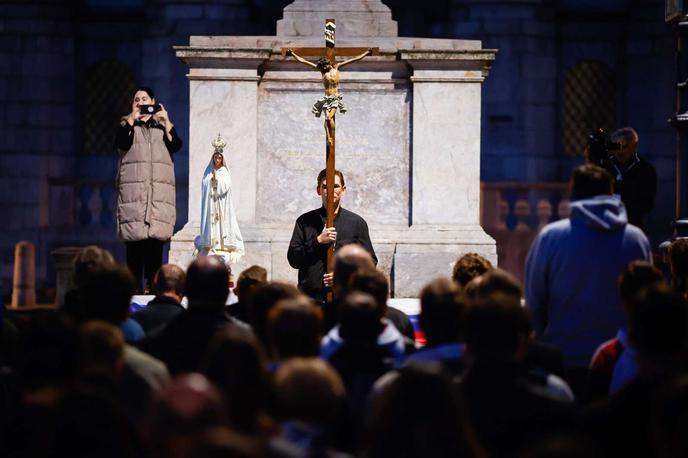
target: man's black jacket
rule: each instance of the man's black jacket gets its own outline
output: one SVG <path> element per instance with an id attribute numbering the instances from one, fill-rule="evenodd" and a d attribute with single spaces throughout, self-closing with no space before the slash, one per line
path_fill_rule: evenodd
<path id="1" fill-rule="evenodd" d="M 320 303 L 324 298 L 322 278 L 325 272 L 326 256 L 328 245 L 321 245 L 317 240 L 318 235 L 322 232 L 326 221 L 326 209 L 322 207 L 303 214 L 297 219 L 292 237 L 289 246 L 287 255 L 289 263 L 292 267 L 298 269 L 298 285 L 301 290 Z M 334 223 L 337 233 L 337 237 L 335 245 L 336 250 L 347 244 L 356 243 L 364 247 L 372 256 L 376 265 L 377 259 L 371 243 L 367 224 L 363 218 L 352 212 L 340 207 L 339 211 L 335 217 Z"/>

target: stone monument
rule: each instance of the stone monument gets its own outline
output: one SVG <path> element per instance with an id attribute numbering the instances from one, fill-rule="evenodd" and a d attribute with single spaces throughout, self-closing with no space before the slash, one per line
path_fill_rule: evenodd
<path id="1" fill-rule="evenodd" d="M 209 155 L 209 143 L 219 131 L 227 141 L 226 158 L 233 177 L 234 201 L 247 252 L 236 271 L 254 263 L 267 267 L 272 279 L 296 282 L 296 272 L 287 264 L 286 253 L 296 216 L 321 204 L 316 192 L 316 176 L 325 163 L 322 121 L 313 117 L 309 109 L 322 92 L 321 75 L 280 54 L 280 49 L 322 46 L 324 19 L 335 18 L 337 25 L 337 46 L 379 47 L 379 54 L 348 66 L 341 85 L 349 111 L 337 118 L 337 168 L 344 172 L 348 189 L 341 204 L 364 217 L 369 224 L 371 238 L 380 261 L 379 267 L 390 276 L 393 297 L 417 297 L 420 288 L 433 277 L 449 274 L 455 258 L 468 251 L 478 252 L 496 263 L 496 243 L 480 227 L 480 145 L 481 89 L 497 50 L 482 49 L 480 41 L 399 37 L 389 9 L 378 0 L 296 0 L 284 9 L 283 18 L 277 22 L 277 36 L 191 36 L 189 46 L 175 46 L 176 56 L 189 66 L 190 93 L 189 174 L 189 222 L 173 237 L 169 261 L 186 267 L 193 253 L 193 240 L 199 231 L 201 177 Z"/>

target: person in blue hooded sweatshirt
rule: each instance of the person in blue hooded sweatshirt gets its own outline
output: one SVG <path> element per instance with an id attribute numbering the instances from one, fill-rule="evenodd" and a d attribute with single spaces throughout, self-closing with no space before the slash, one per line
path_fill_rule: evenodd
<path id="1" fill-rule="evenodd" d="M 613 195 L 613 179 L 610 174 L 598 166 L 587 164 L 574 169 L 570 183 L 570 217 L 551 223 L 544 227 L 533 242 L 526 260 L 525 285 L 525 300 L 533 318 L 534 330 L 538 339 L 557 345 L 562 351 L 568 380 L 575 392 L 584 387 L 588 366 L 595 350 L 601 343 L 613 337 L 624 322 L 624 313 L 617 287 L 618 276 L 628 263 L 634 260 L 652 260 L 652 254 L 648 239 L 639 228 L 628 223 L 626 210 L 623 203 Z"/>

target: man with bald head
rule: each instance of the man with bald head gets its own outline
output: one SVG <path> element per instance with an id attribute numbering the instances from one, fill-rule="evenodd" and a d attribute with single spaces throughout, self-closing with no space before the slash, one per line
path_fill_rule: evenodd
<path id="1" fill-rule="evenodd" d="M 350 281 L 355 272 L 376 271 L 375 262 L 370 253 L 361 245 L 354 243 L 343 246 L 335 255 L 333 274 L 325 274 L 325 285 L 332 288 L 336 305 L 350 290 Z M 407 315 L 398 309 L 387 306 L 388 284 L 381 273 L 376 276 L 372 276 L 371 281 L 359 282 L 358 289 L 375 296 L 385 315 L 402 334 L 412 342 L 415 340 L 415 333 L 411 322 Z M 327 330 L 337 323 L 337 313 L 335 309 L 325 307 L 325 324 Z M 382 277 L 382 281 L 375 281 L 376 277 Z M 382 292 L 376 294 L 377 290 Z"/>
<path id="2" fill-rule="evenodd" d="M 201 357 L 213 336 L 218 332 L 229 326 L 241 326 L 240 322 L 224 313 L 225 302 L 229 292 L 229 273 L 223 261 L 214 256 L 198 256 L 187 269 L 185 293 L 188 300 L 188 309 L 182 312 L 165 326 L 152 332 L 141 345 L 142 349 L 157 357 L 166 363 L 171 373 L 192 372 L 197 371 Z"/>

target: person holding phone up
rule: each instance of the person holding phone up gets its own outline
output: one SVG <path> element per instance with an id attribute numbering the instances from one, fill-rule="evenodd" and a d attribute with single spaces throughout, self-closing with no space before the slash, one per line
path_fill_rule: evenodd
<path id="1" fill-rule="evenodd" d="M 131 113 L 122 119 L 116 135 L 116 146 L 119 151 L 118 172 L 116 182 L 118 191 L 117 204 L 117 237 L 125 242 L 127 264 L 137 279 L 138 289 L 144 292 L 151 291 L 154 275 L 162 264 L 162 245 L 171 238 L 176 220 L 175 191 L 175 179 L 173 154 L 180 150 L 182 142 L 176 132 L 167 112 L 162 104 L 157 104 L 153 90 L 147 87 L 140 87 L 134 90 Z M 141 277 L 145 277 L 145 288 L 141 290 Z"/>

